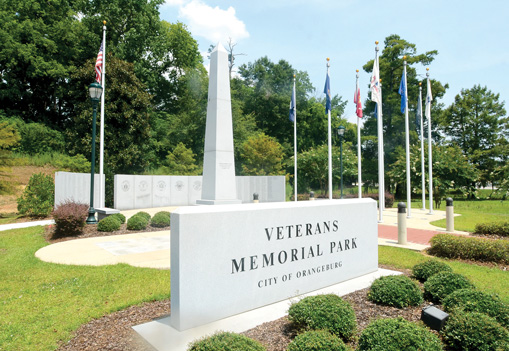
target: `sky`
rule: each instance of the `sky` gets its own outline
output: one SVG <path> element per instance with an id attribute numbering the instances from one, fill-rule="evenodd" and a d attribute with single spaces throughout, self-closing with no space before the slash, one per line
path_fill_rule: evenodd
<path id="1" fill-rule="evenodd" d="M 230 37 L 236 44 L 234 52 L 246 54 L 236 57 L 235 65 L 239 66 L 266 56 L 273 62 L 284 59 L 296 70 L 307 72 L 315 89 L 315 96 L 322 96 L 326 75 L 326 59 L 330 58 L 331 93 L 349 101 L 344 113 L 350 122 L 355 122 L 355 107 L 353 100 L 357 68 L 359 72 L 359 84 L 363 98 L 367 98 L 370 76 L 361 67 L 375 57 L 375 41 L 379 41 L 380 53 L 382 52 L 384 39 L 391 34 L 397 34 L 403 39 L 416 45 L 417 54 L 437 49 L 438 55 L 429 67 L 430 77 L 450 86 L 441 102 L 449 106 L 462 89 L 469 89 L 478 84 L 500 95 L 500 101 L 504 101 L 509 112 L 509 39 L 509 0 L 430 0 L 426 1 L 402 0 L 242 0 L 168 0 L 160 9 L 161 19 L 174 23 L 178 21 L 184 23 L 198 43 L 204 58 L 204 64 L 208 65 L 206 54 L 208 47 L 220 43 L 226 47 Z M 425 66 L 415 66 L 418 73 L 425 77 L 426 70 Z"/>

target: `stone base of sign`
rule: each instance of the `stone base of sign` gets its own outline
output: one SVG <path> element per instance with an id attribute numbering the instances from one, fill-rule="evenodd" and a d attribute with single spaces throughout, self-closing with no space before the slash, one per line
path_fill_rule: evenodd
<path id="1" fill-rule="evenodd" d="M 399 272 L 383 269 L 378 269 L 377 271 L 322 289 L 263 307 L 230 317 L 205 325 L 183 331 L 179 331 L 171 326 L 170 321 L 171 317 L 166 317 L 133 327 L 134 330 L 158 351 L 187 351 L 189 343 L 205 336 L 210 335 L 218 331 L 229 331 L 239 333 L 248 330 L 264 323 L 276 320 L 286 315 L 289 307 L 291 303 L 307 296 L 333 293 L 341 296 L 369 287 L 374 280 L 382 276 L 402 274 Z"/>
<path id="2" fill-rule="evenodd" d="M 216 206 L 194 206 L 182 207 L 171 213 L 172 232 L 171 239 L 171 286 L 172 326 L 181 331 L 198 326 L 344 281 L 378 270 L 378 235 L 376 217 L 376 202 L 371 199 L 348 199 L 307 202 L 266 203 Z"/>
<path id="3" fill-rule="evenodd" d="M 234 200 L 214 200 L 198 199 L 200 200 L 196 200 L 196 204 L 199 205 L 220 205 L 237 204 L 241 204 L 242 202 L 242 200 L 232 199 Z"/>
<path id="4" fill-rule="evenodd" d="M 95 212 L 97 213 L 97 221 L 99 221 L 105 218 L 110 215 L 120 213 L 120 211 L 116 209 L 106 208 L 95 208 Z"/>

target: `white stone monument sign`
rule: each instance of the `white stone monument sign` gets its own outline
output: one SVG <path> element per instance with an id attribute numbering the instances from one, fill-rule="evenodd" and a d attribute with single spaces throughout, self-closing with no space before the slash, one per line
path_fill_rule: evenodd
<path id="1" fill-rule="evenodd" d="M 228 54 L 222 45 L 218 44 L 211 54 L 206 125 L 204 153 L 202 195 L 196 204 L 212 205 L 242 203 L 237 197 L 235 175 L 234 152 L 230 87 L 228 61 Z"/>
<path id="2" fill-rule="evenodd" d="M 172 213 L 171 254 L 171 326 L 181 331 L 325 287 L 376 271 L 378 267 L 378 256 L 376 202 L 371 199 L 353 199 L 349 200 L 327 200 L 311 202 L 298 202 L 211 206 L 183 207 Z"/>

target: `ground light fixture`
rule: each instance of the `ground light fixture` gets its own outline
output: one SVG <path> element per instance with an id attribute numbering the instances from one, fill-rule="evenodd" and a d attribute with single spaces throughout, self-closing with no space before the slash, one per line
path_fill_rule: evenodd
<path id="1" fill-rule="evenodd" d="M 89 93 L 93 108 L 92 134 L 92 143 L 91 166 L 91 170 L 90 193 L 90 202 L 89 213 L 88 217 L 86 221 L 87 224 L 97 224 L 97 221 L 95 217 L 95 211 L 93 206 L 94 196 L 94 185 L 95 163 L 95 150 L 96 128 L 96 124 L 97 106 L 102 94 L 103 88 L 99 83 L 93 82 L 89 87 Z"/>
<path id="2" fill-rule="evenodd" d="M 345 131 L 345 127 L 343 126 L 339 126 L 338 129 L 338 134 L 340 142 L 340 174 L 341 180 L 340 191 L 341 191 L 340 196 L 341 200 L 343 197 L 343 156 L 342 158 L 343 152 L 343 139 Z"/>

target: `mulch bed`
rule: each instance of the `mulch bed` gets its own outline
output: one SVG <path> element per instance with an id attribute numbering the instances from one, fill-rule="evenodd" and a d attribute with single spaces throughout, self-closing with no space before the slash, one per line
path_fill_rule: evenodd
<path id="1" fill-rule="evenodd" d="M 122 351 L 154 351 L 156 350 L 137 334 L 131 327 L 168 316 L 171 312 L 170 299 L 166 300 L 150 302 L 128 308 L 92 321 L 80 327 L 74 334 L 72 339 L 58 348 L 59 351 L 97 351 L 101 350 Z M 353 306 L 357 319 L 357 337 L 373 319 L 402 317 L 410 321 L 420 321 L 421 311 L 428 303 L 426 302 L 419 306 L 400 309 L 392 307 L 376 305 L 367 299 L 368 287 L 342 297 Z M 295 336 L 296 332 L 287 318 L 283 317 L 277 320 L 264 323 L 241 334 L 259 341 L 270 351 L 284 351 Z M 126 230 L 125 223 L 120 230 L 113 232 L 97 232 L 97 225 L 86 225 L 82 235 L 73 237 L 53 239 L 54 226 L 46 226 L 45 239 L 50 243 L 81 238 L 127 234 L 138 232 Z M 486 263 L 463 261 L 467 263 L 488 266 L 495 266 L 503 270 L 507 270 L 507 266 Z M 153 231 L 168 230 L 168 228 L 159 228 L 147 227 L 146 231 Z M 357 346 L 356 338 L 348 344 L 353 347 Z M 410 277 L 411 270 L 399 270 Z M 380 265 L 380 267 L 395 270 L 399 269 Z"/>
<path id="2" fill-rule="evenodd" d="M 131 327 L 160 318 L 168 316 L 171 309 L 169 300 L 148 303 L 138 306 L 131 306 L 125 310 L 114 313 L 92 321 L 80 327 L 76 332 L 71 341 L 60 346 L 59 351 L 93 351 L 98 350 L 133 351 L 154 351 L 155 349 L 143 340 Z M 348 301 L 354 309 L 357 317 L 357 336 L 373 320 L 379 318 L 394 318 L 400 316 L 410 321 L 419 321 L 422 309 L 427 303 L 414 307 L 409 307 L 402 309 L 374 304 L 367 299 L 368 288 L 343 296 L 344 300 Z M 270 351 L 284 351 L 297 333 L 293 328 L 287 317 L 283 317 L 278 320 L 267 322 L 247 331 L 242 334 L 259 341 Z M 356 341 L 352 341 L 349 345 L 356 347 Z M 409 271 L 403 272 L 408 275 Z"/>

